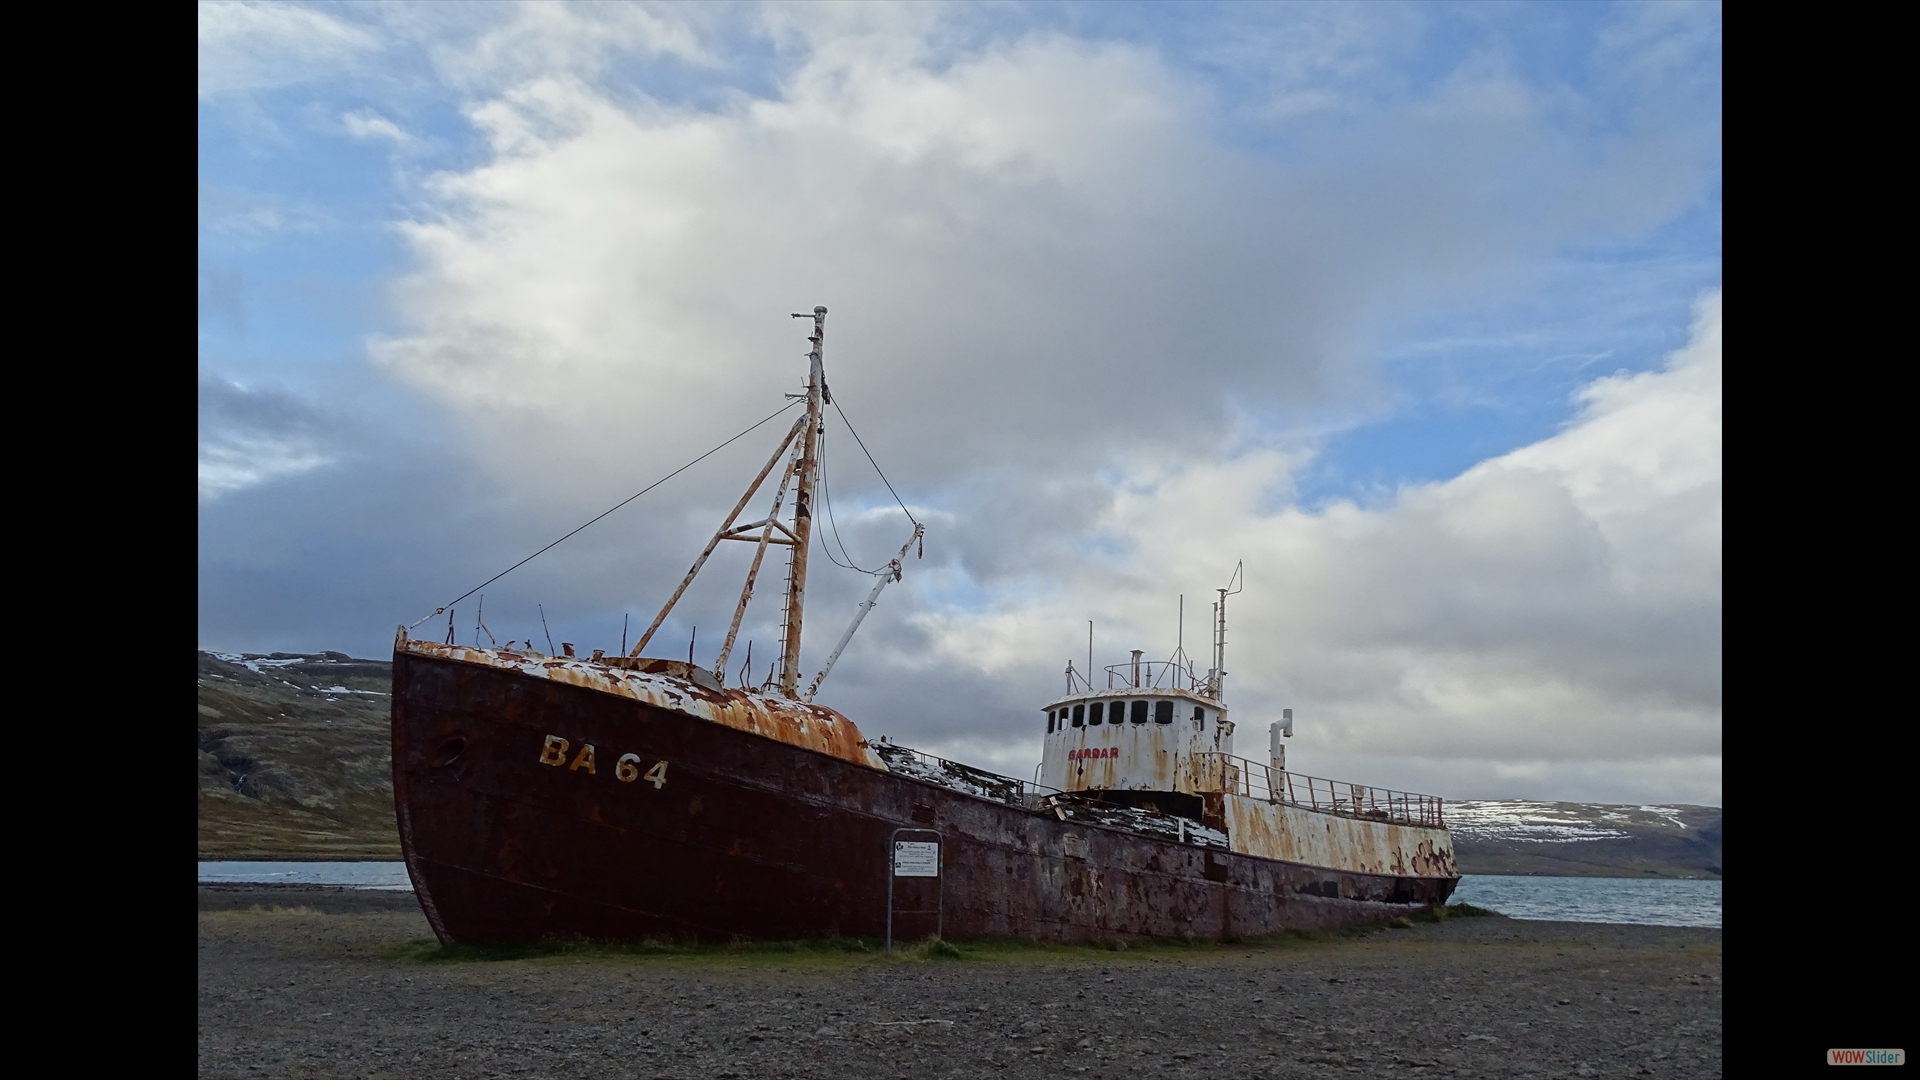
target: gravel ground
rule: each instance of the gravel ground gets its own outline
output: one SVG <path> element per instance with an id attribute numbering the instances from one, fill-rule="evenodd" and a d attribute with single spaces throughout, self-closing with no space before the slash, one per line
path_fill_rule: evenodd
<path id="1" fill-rule="evenodd" d="M 1408 1077 L 1721 1076 L 1721 931 L 1477 918 L 1277 944 L 1089 950 L 999 949 L 957 960 L 912 960 L 857 954 L 557 955 L 507 961 L 426 961 L 417 945 L 432 938 L 411 894 L 302 887 L 199 887 L 199 1072 L 208 1077 L 948 1077 Z"/>

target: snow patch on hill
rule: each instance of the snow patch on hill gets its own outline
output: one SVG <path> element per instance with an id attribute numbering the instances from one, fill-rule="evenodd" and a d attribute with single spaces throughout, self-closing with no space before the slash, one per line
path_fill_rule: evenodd
<path id="1" fill-rule="evenodd" d="M 1625 838 L 1634 835 L 1623 827 L 1670 829 L 1683 832 L 1688 829 L 1682 807 L 1551 803 L 1516 800 L 1495 801 L 1462 801 L 1446 806 L 1447 827 L 1455 836 L 1475 840 L 1523 841 L 1541 843 L 1569 843 Z"/>

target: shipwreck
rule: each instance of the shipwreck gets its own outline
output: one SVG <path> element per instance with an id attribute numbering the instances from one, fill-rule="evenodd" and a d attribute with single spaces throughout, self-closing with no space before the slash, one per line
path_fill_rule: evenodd
<path id="1" fill-rule="evenodd" d="M 636 645 L 618 654 L 550 655 L 518 642 L 481 647 L 395 635 L 391 752 L 397 816 L 407 869 L 431 928 L 444 943 L 510 944 L 557 938 L 627 941 L 869 937 L 1020 938 L 1075 942 L 1199 936 L 1222 939 L 1383 921 L 1443 904 L 1459 880 L 1440 798 L 1290 773 L 1284 760 L 1292 713 L 1269 725 L 1266 760 L 1238 757 L 1224 692 L 1228 587 L 1218 590 L 1207 669 L 1179 651 L 1168 661 L 1129 660 L 1096 673 L 1067 666 L 1066 692 L 1034 715 L 1045 748 L 1033 779 L 1003 776 L 865 735 L 852 719 L 812 700 L 862 620 L 923 534 L 918 524 L 812 679 L 799 663 L 824 405 L 831 400 L 824 373 L 825 307 L 812 311 L 808 375 L 801 414 Z M 710 669 L 644 652 L 708 557 L 728 540 L 756 547 L 718 662 Z M 782 642 L 763 682 L 728 685 L 729 659 L 766 554 L 784 553 Z M 770 510 L 758 521 L 739 519 L 777 469 Z"/>

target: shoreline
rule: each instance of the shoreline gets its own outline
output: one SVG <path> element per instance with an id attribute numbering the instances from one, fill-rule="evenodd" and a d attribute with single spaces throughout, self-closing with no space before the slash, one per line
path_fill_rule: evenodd
<path id="1" fill-rule="evenodd" d="M 343 913 L 373 910 L 417 913 L 420 904 L 412 887 L 321 884 L 304 882 L 204 882 L 199 882 L 200 911 L 237 911 L 255 908 L 315 907 L 322 911 Z M 1585 928 L 1588 932 L 1632 927 L 1653 930 L 1697 931 L 1719 935 L 1724 927 L 1669 923 L 1613 922 L 1526 918 L 1496 913 L 1488 918 L 1495 922 L 1560 927 Z M 1344 930 L 1299 934 L 1304 940 L 1340 935 Z M 1383 926 L 1358 928 L 1351 932 L 1368 935 L 1389 927 Z M 377 901 L 349 899 L 374 894 L 385 899 Z M 1472 917 L 1454 916 L 1441 921 L 1453 924 Z M 1050 946 L 1045 947 L 1072 950 L 1078 946 Z M 1276 935 L 1275 941 L 1288 935 Z"/>

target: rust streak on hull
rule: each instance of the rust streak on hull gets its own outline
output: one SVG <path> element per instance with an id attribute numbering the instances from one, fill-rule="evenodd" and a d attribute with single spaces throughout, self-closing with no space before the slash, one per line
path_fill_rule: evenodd
<path id="1" fill-rule="evenodd" d="M 394 653 L 393 758 L 396 803 L 407 864 L 429 922 L 443 943 L 506 944 L 561 936 L 621 940 L 664 937 L 718 940 L 881 935 L 887 914 L 887 839 L 894 828 L 930 826 L 944 835 L 944 924 L 949 939 L 1034 938 L 1069 942 L 1186 935 L 1223 937 L 1371 923 L 1445 902 L 1458 880 L 1447 866 L 1394 866 L 1371 872 L 1339 870 L 1157 839 L 963 793 L 885 769 L 846 719 L 819 707 L 791 703 L 834 737 L 812 746 L 761 713 L 737 691 L 718 691 L 698 709 L 635 689 L 641 674 L 591 665 L 408 642 Z M 932 930 L 900 922 L 895 934 L 909 938 Z M 896 907 L 923 907 L 901 891 Z"/>

